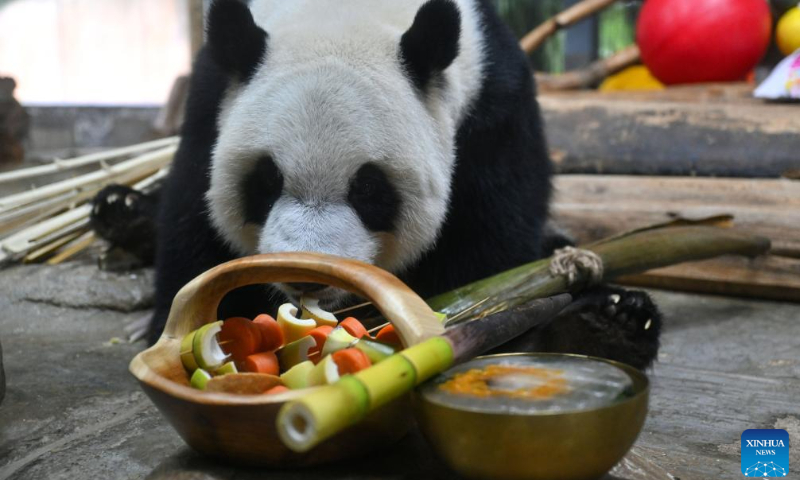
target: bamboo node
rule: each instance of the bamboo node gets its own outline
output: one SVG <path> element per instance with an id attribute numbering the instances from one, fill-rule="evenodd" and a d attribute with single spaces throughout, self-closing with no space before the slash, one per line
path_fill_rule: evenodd
<path id="1" fill-rule="evenodd" d="M 591 251 L 567 246 L 554 252 L 549 268 L 550 275 L 555 277 L 560 276 L 566 277 L 568 285 L 572 286 L 578 283 L 596 284 L 601 282 L 603 278 L 604 267 L 602 259 L 595 253 Z"/>

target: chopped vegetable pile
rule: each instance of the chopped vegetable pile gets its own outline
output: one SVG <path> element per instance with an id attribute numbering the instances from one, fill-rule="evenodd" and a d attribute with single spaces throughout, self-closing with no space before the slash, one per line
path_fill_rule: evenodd
<path id="1" fill-rule="evenodd" d="M 275 394 L 297 389 L 333 383 L 343 375 L 355 373 L 394 354 L 402 345 L 393 326 L 385 326 L 373 339 L 359 320 L 350 316 L 339 322 L 333 314 L 320 308 L 316 299 L 302 299 L 300 310 L 291 303 L 284 304 L 278 310 L 276 319 L 264 313 L 253 320 L 237 317 L 209 324 L 187 334 L 181 342 L 181 361 L 189 373 L 191 387 L 203 390 L 245 394 Z"/>

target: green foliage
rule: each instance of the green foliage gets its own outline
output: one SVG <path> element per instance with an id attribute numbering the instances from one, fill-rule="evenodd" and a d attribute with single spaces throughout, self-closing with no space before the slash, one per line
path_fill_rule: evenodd
<path id="1" fill-rule="evenodd" d="M 517 38 L 521 38 L 531 30 L 563 9 L 563 2 L 559 0 L 493 0 L 500 16 L 510 27 Z M 565 37 L 563 32 L 557 34 L 544 43 L 538 50 L 531 55 L 531 60 L 535 69 L 552 73 L 559 73 L 564 71 L 564 59 Z"/>

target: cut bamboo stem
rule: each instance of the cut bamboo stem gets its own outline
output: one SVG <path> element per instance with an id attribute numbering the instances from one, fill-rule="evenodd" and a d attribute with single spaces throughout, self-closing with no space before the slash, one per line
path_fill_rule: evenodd
<path id="1" fill-rule="evenodd" d="M 60 240 L 65 236 L 87 227 L 92 206 L 91 204 L 85 204 L 39 223 L 14 234 L 0 241 L 0 263 L 23 256 L 34 250 L 44 248 L 51 242 Z M 133 185 L 135 190 L 145 190 L 166 176 L 167 168 L 162 169 Z"/>
<path id="2" fill-rule="evenodd" d="M 688 261 L 702 260 L 722 255 L 731 254 L 753 257 L 767 252 L 771 246 L 768 239 L 748 235 L 731 230 L 699 226 L 681 226 L 639 231 L 613 240 L 596 243 L 586 248 L 597 254 L 604 263 L 604 281 L 610 281 L 619 276 L 653 269 Z M 564 277 L 554 277 L 549 274 L 550 259 L 544 259 L 474 283 L 428 300 L 432 309 L 451 316 L 471 307 L 480 301 L 485 301 L 462 320 L 474 319 L 513 307 L 531 298 L 539 298 L 573 290 L 581 286 L 570 287 Z"/>
<path id="3" fill-rule="evenodd" d="M 530 53 L 537 49 L 546 39 L 561 29 L 572 25 L 595 13 L 604 9 L 616 2 L 618 0 L 584 0 L 561 12 L 557 15 L 548 20 L 524 36 L 520 42 L 520 46 L 526 53 Z"/>
<path id="4" fill-rule="evenodd" d="M 286 445 L 296 451 L 304 451 L 364 418 L 369 412 L 409 391 L 422 380 L 429 378 L 449 367 L 456 360 L 465 360 L 488 344 L 508 337 L 518 326 L 513 323 L 494 332 L 496 317 L 489 317 L 513 309 L 536 298 L 551 297 L 581 288 L 582 281 L 569 285 L 565 275 L 551 275 L 550 270 L 551 259 L 544 259 L 466 286 L 428 301 L 433 310 L 451 314 L 464 311 L 478 302 L 483 302 L 480 307 L 472 310 L 468 316 L 477 322 L 448 328 L 443 336 L 430 338 L 354 375 L 347 375 L 334 384 L 317 390 L 283 406 L 276 421 L 279 434 Z M 736 254 L 752 257 L 767 252 L 770 246 L 769 240 L 713 227 L 672 227 L 642 231 L 591 246 L 591 251 L 603 261 L 603 281 L 627 274 L 692 260 L 699 260 L 721 255 Z M 533 316 L 527 312 L 519 318 Z M 581 270 L 578 274 L 589 275 Z"/>
<path id="5" fill-rule="evenodd" d="M 11 210 L 12 211 L 0 215 L 0 235 L 5 235 L 19 229 L 24 228 L 32 224 L 54 215 L 69 207 L 73 202 L 74 195 L 70 194 L 64 194 L 20 208 Z"/>
<path id="6" fill-rule="evenodd" d="M 17 233 L 0 242 L 0 246 L 2 250 L 14 256 L 22 255 L 40 246 L 38 240 L 50 235 L 62 233 L 64 235 L 70 233 L 72 227 L 79 222 L 84 221 L 88 218 L 91 208 L 90 204 L 82 206 L 51 218 L 34 226 Z"/>
<path id="7" fill-rule="evenodd" d="M 57 173 L 93 164 L 117 159 L 125 156 L 138 154 L 160 148 L 177 145 L 179 140 L 177 136 L 167 138 L 125 147 L 106 151 L 65 160 L 56 159 L 50 164 L 17 170 L 0 174 L 0 184 L 15 181 Z"/>
<path id="8" fill-rule="evenodd" d="M 93 197 L 104 186 L 100 185 L 92 189 L 79 192 L 73 191 L 59 195 L 9 210 L 9 211 L 0 215 L 0 235 L 15 228 L 19 228 L 44 218 L 50 217 L 59 211 L 73 207 Z M 133 184 L 135 189 L 140 190 L 148 189 L 156 182 L 164 178 L 168 171 L 166 167 L 153 174 L 148 173 L 144 179 L 136 177 L 129 181 L 129 176 L 110 178 L 110 182 L 126 185 Z"/>
<path id="9" fill-rule="evenodd" d="M 172 159 L 177 147 L 171 146 L 161 149 L 95 172 L 47 185 L 33 190 L 13 195 L 0 199 L 0 212 L 7 212 L 13 208 L 18 208 L 54 196 L 74 191 L 80 191 L 108 183 L 113 180 L 122 183 L 146 176 L 150 172 L 154 172 L 166 166 Z"/>
<path id="10" fill-rule="evenodd" d="M 513 339 L 537 325 L 550 321 L 573 300 L 569 293 L 545 299 L 534 300 L 522 307 L 450 329 L 440 336 L 431 338 L 391 356 L 372 367 L 352 375 L 346 376 L 334 384 L 323 387 L 293 402 L 288 403 L 280 410 L 277 421 L 279 435 L 286 445 L 297 452 L 305 452 L 319 443 L 361 420 L 370 412 L 405 394 L 416 386 L 456 364 L 464 361 Z"/>
<path id="11" fill-rule="evenodd" d="M 47 261 L 47 265 L 57 265 L 73 257 L 92 245 L 95 241 L 96 237 L 93 232 L 89 231 L 84 233 L 82 236 L 72 242 L 56 255 Z"/>
<path id="12" fill-rule="evenodd" d="M 641 61 L 641 53 L 638 45 L 631 45 L 609 57 L 595 62 L 585 68 L 555 75 L 543 73 L 536 73 L 537 84 L 544 90 L 572 90 L 590 88 L 609 76 Z"/>
<path id="13" fill-rule="evenodd" d="M 52 254 L 62 247 L 79 238 L 84 232 L 78 231 L 63 237 L 27 254 L 22 261 L 25 263 L 34 263 Z"/>

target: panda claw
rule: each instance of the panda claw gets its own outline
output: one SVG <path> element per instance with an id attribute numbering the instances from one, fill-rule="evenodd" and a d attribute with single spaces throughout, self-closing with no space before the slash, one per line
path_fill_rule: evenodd
<path id="1" fill-rule="evenodd" d="M 113 193 L 106 198 L 106 202 L 109 204 L 111 204 L 117 202 L 119 199 L 119 195 L 115 193 Z"/>
<path id="2" fill-rule="evenodd" d="M 609 296 L 609 299 L 612 304 L 617 304 L 620 302 L 621 298 L 621 296 L 617 294 L 613 294 Z"/>
<path id="3" fill-rule="evenodd" d="M 125 206 L 129 208 L 133 207 L 134 203 L 135 205 L 136 200 L 135 196 L 132 194 L 128 194 L 125 198 Z"/>

